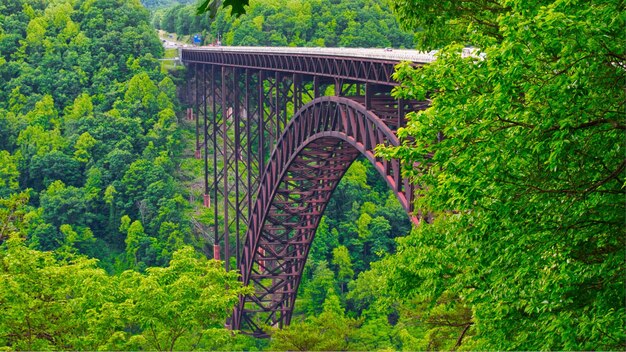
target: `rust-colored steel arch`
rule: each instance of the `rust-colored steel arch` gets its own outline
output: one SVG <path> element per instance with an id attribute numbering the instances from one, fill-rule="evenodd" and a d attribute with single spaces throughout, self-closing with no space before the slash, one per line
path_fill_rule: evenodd
<path id="1" fill-rule="evenodd" d="M 388 161 L 376 156 L 373 150 L 379 144 L 398 145 L 398 139 L 384 121 L 356 101 L 343 97 L 332 96 L 317 98 L 301 108 L 285 128 L 271 156 L 261 180 L 257 198 L 250 220 L 241 256 L 240 267 L 244 284 L 253 286 L 256 293 L 241 298 L 232 318 L 232 327 L 264 337 L 263 326 L 281 326 L 289 324 L 303 268 L 317 227 L 331 194 L 350 165 L 360 153 L 369 159 L 393 191 L 413 222 L 419 222 L 412 206 L 413 186 L 401 176 L 401 166 L 397 160 Z"/>

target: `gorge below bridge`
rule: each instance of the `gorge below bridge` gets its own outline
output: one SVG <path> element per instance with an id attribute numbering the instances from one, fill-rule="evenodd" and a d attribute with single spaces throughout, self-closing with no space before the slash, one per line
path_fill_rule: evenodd
<path id="1" fill-rule="evenodd" d="M 410 50 L 323 48 L 201 47 L 180 49 L 180 59 L 188 69 L 186 100 L 191 107 L 187 116 L 196 116 L 196 156 L 204 158 L 204 205 L 213 209 L 215 221 L 212 225 L 214 257 L 224 259 L 227 271 L 232 257 L 241 273 L 243 284 L 254 286 L 254 293 L 241 298 L 229 323 L 232 328 L 259 336 L 266 336 L 262 327 L 289 325 L 302 272 L 316 230 L 333 191 L 352 162 L 361 154 L 370 161 L 392 190 L 412 221 L 417 225 L 420 217 L 413 209 L 414 188 L 408 180 L 402 177 L 402 166 L 398 160 L 386 160 L 375 155 L 374 149 L 378 144 L 399 145 L 396 130 L 405 124 L 405 112 L 426 109 L 427 102 L 394 99 L 390 92 L 397 83 L 392 80 L 395 65 L 402 61 L 410 61 L 417 65 L 433 61 L 433 56 Z"/>

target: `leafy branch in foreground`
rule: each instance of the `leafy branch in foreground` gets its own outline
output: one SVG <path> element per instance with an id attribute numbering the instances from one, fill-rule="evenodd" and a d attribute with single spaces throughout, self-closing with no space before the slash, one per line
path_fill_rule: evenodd
<path id="1" fill-rule="evenodd" d="M 197 15 L 208 13 L 211 18 L 214 18 L 220 6 L 224 9 L 231 5 L 231 14 L 237 17 L 241 15 L 246 13 L 245 6 L 249 6 L 249 0 L 205 0 L 197 7 Z"/>
<path id="2" fill-rule="evenodd" d="M 391 290 L 436 301 L 451 294 L 472 310 L 472 325 L 462 347 L 474 349 L 622 349 L 626 346 L 625 321 L 624 259 L 626 244 L 624 200 L 626 182 L 624 148 L 625 94 L 623 2 L 542 1 L 540 5 L 523 1 L 469 1 L 462 6 L 489 7 L 484 11 L 416 11 L 438 6 L 445 9 L 457 8 L 450 2 L 397 1 L 395 5 L 408 26 L 422 26 L 436 20 L 440 25 L 419 33 L 422 45 L 444 45 L 437 61 L 418 70 L 406 64 L 398 65 L 396 76 L 401 85 L 394 91 L 398 98 L 431 99 L 430 109 L 408 115 L 408 125 L 398 132 L 404 143 L 396 148 L 379 148 L 379 154 L 405 160 L 406 171 L 421 187 L 424 196 L 418 200 L 418 207 L 437 214 L 436 226 L 424 226 L 400 242 L 398 255 L 390 259 L 389 267 L 400 268 L 391 274 Z M 469 42 L 479 47 L 485 58 L 462 58 L 459 51 Z M 421 268 L 425 263 L 435 263 L 428 271 Z M 447 31 L 450 27 L 458 34 L 452 39 Z"/>

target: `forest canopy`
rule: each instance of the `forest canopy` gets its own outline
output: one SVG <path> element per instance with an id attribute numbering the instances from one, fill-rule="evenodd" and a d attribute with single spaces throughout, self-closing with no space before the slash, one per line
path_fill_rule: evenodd
<path id="1" fill-rule="evenodd" d="M 149 21 L 149 12 L 136 0 L 66 0 L 50 1 L 0 0 L 0 202 L 0 350 L 118 350 L 221 349 L 235 339 L 223 326 L 240 293 L 245 292 L 235 272 L 226 273 L 221 262 L 210 260 L 187 244 L 194 243 L 186 216 L 187 205 L 174 174 L 182 148 L 176 112 L 179 108 L 174 80 L 163 72 L 157 59 L 163 56 L 163 47 Z"/>
<path id="2" fill-rule="evenodd" d="M 185 6 L 181 5 L 156 11 L 153 16 L 153 22 L 156 28 L 180 35 L 201 34 L 205 44 L 210 44 L 219 38 L 223 45 L 250 46 L 374 47 L 383 48 L 387 47 L 408 48 L 414 47 L 413 36 L 410 32 L 402 30 L 391 10 L 384 0 L 346 0 L 342 1 L 324 0 L 280 0 L 276 1 L 264 0 L 252 1 L 244 16 L 237 17 L 229 15 L 227 11 L 219 11 L 215 17 L 211 19 L 207 14 L 196 16 L 196 6 Z"/>
<path id="3" fill-rule="evenodd" d="M 161 72 L 157 58 L 163 56 L 163 48 L 148 21 L 149 12 L 137 2 L 124 0 L 76 1 L 67 0 L 50 2 L 11 1 L 0 6 L 2 29 L 0 36 L 0 75 L 4 83 L 0 88 L 0 133 L 2 140 L 3 169 L 10 175 L 10 183 L 0 184 L 0 196 L 22 191 L 29 196 L 33 213 L 24 232 L 28 244 L 42 250 L 54 250 L 63 246 L 68 236 L 61 228 L 65 224 L 78 233 L 90 233 L 80 253 L 96 256 L 113 266 L 114 260 L 107 257 L 128 249 L 125 240 L 127 229 L 120 228 L 120 219 L 125 215 L 132 221 L 140 221 L 144 231 L 137 249 L 136 266 L 149 266 L 166 263 L 177 242 L 183 242 L 181 225 L 181 203 L 172 174 L 174 157 L 181 151 L 177 134 L 176 87 L 172 80 Z M 168 242 L 168 237 L 176 232 L 179 239 Z"/>

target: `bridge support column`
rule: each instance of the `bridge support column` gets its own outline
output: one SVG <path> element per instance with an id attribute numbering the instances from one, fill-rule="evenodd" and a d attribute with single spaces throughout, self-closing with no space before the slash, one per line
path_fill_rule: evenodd
<path id="1" fill-rule="evenodd" d="M 229 142 L 229 128 L 232 124 L 233 113 L 230 97 L 233 93 L 234 87 L 228 85 L 233 82 L 228 82 L 228 75 L 232 73 L 230 68 L 223 66 L 221 68 L 221 91 L 222 117 L 221 121 L 222 135 L 222 159 L 223 163 L 222 174 L 223 192 L 222 190 L 223 206 L 224 231 L 222 235 L 224 246 L 224 253 L 225 269 L 228 271 L 230 267 L 230 235 L 229 231 L 230 225 L 229 221 L 230 209 L 229 174 L 229 170 L 232 164 L 232 146 Z"/>
<path id="2" fill-rule="evenodd" d="M 203 130 L 204 152 L 204 186 L 203 203 L 205 207 L 209 207 L 210 205 L 208 174 L 208 129 L 207 104 L 207 96 L 206 71 L 206 67 L 203 65 L 202 71 L 203 113 L 204 118 L 203 123 Z M 197 140 L 196 158 L 200 159 L 200 151 L 199 140 Z M 199 117 L 196 121 L 196 131 L 198 131 L 199 123 Z"/>
<path id="3" fill-rule="evenodd" d="M 195 91 L 194 98 L 194 102 L 195 110 L 197 117 L 195 123 L 195 156 L 196 160 L 201 158 L 200 143 L 200 118 L 201 114 L 199 106 L 200 85 L 199 84 L 198 65 L 193 63 L 194 81 Z M 202 99 L 204 100 L 206 96 L 206 92 L 204 90 L 202 93 Z M 205 118 L 206 120 L 206 113 Z"/>
<path id="4" fill-rule="evenodd" d="M 313 78 L 313 88 L 314 98 L 317 98 L 321 96 L 320 93 L 320 80 L 319 76 L 315 75 Z"/>
<path id="5" fill-rule="evenodd" d="M 367 110 L 371 110 L 372 109 L 372 105 L 373 89 L 372 84 L 368 83 L 366 83 L 365 86 L 365 107 Z"/>
<path id="6" fill-rule="evenodd" d="M 217 120 L 219 111 L 217 109 L 222 104 L 217 104 L 218 99 L 216 66 L 212 65 L 210 67 L 210 82 L 211 106 L 212 118 L 211 139 L 213 150 L 213 160 L 212 169 L 213 179 L 212 188 L 214 203 L 213 221 L 214 223 L 213 229 L 214 245 L 218 245 L 218 257 L 219 255 L 219 217 L 218 219 L 219 211 L 218 188 L 219 187 L 218 172 L 217 159 L 218 153 L 217 130 Z M 204 171 L 208 174 L 208 170 Z M 221 95 L 221 91 L 218 93 Z"/>
<path id="7" fill-rule="evenodd" d="M 301 74 L 292 74 L 293 92 L 293 113 L 289 114 L 292 116 L 297 111 L 298 111 L 303 104 L 303 92 L 304 90 L 302 76 Z"/>
<path id="8" fill-rule="evenodd" d="M 240 71 L 236 67 L 233 71 L 233 98 L 234 102 L 233 106 L 234 124 L 235 128 L 234 135 L 235 142 L 233 159 L 234 163 L 234 177 L 235 205 L 234 209 L 235 219 L 235 255 L 236 263 L 239 263 L 240 249 L 240 228 L 244 219 L 242 219 L 240 206 L 241 192 L 240 185 L 245 183 L 241 181 L 240 165 L 243 161 L 241 150 L 241 114 L 240 89 L 239 85 L 240 81 Z"/>

